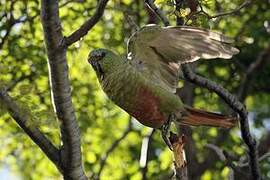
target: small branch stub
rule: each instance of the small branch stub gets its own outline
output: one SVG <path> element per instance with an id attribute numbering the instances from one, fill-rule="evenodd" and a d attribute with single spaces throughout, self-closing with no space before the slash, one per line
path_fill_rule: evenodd
<path id="1" fill-rule="evenodd" d="M 169 138 L 171 143 L 173 147 L 174 162 L 175 168 L 175 176 L 177 180 L 186 180 L 188 179 L 187 172 L 187 163 L 184 148 L 184 146 L 186 142 L 186 138 L 184 135 L 180 136 L 177 135 L 171 132 L 170 131 L 170 136 Z"/>

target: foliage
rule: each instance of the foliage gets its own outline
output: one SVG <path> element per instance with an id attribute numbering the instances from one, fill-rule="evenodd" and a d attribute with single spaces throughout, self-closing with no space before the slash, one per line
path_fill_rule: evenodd
<path id="1" fill-rule="evenodd" d="M 68 51 L 68 59 L 73 99 L 77 118 L 80 126 L 84 166 L 88 176 L 93 177 L 98 173 L 101 159 L 114 141 L 122 135 L 129 123 L 129 117 L 125 112 L 108 100 L 100 88 L 93 70 L 88 64 L 86 59 L 90 50 L 99 47 L 105 47 L 124 55 L 125 53 L 127 39 L 134 30 L 129 21 L 127 14 L 140 26 L 147 24 L 150 20 L 146 11 L 143 1 L 117 0 L 111 0 L 108 5 L 102 19 L 82 40 L 76 43 Z M 53 106 L 50 99 L 50 93 L 47 63 L 39 14 L 40 2 L 36 0 L 22 1 L 14 1 L 2 0 L 0 4 L 0 33 L 1 41 L 9 33 L 0 51 L 0 87 L 7 86 L 12 97 L 14 97 L 24 112 L 30 112 L 31 116 L 31 122 L 39 127 L 56 145 L 60 146 L 57 120 L 53 112 Z M 257 1 L 235 15 L 212 19 L 202 14 L 195 16 L 198 18 L 188 22 L 194 25 L 220 31 L 236 39 L 236 45 L 242 52 L 230 61 L 222 60 L 202 62 L 197 64 L 197 72 L 217 82 L 225 87 L 231 92 L 237 94 L 243 78 L 249 65 L 254 62 L 262 51 L 269 47 L 269 21 L 270 17 L 269 2 L 263 1 Z M 0 139 L 1 143 L 0 156 L 0 165 L 7 165 L 25 179 L 59 179 L 60 175 L 55 167 L 38 148 L 21 130 L 4 110 L 0 108 Z M 110 155 L 102 172 L 101 179 L 141 179 L 142 175 L 139 161 L 140 157 L 142 140 L 148 133 L 149 129 L 132 120 L 132 130 Z M 245 101 L 247 108 L 255 115 L 251 125 L 258 140 L 262 139 L 269 133 L 270 97 L 268 84 L 270 83 L 270 64 L 265 63 L 254 75 L 254 80 L 250 82 Z M 244 156 L 244 149 L 237 127 L 229 131 L 217 130 L 213 128 L 201 127 L 192 129 L 194 134 L 189 138 L 194 140 L 197 153 L 195 155 L 199 162 L 204 162 L 212 151 L 204 147 L 208 143 L 218 144 L 221 148 L 240 156 Z M 65 36 L 69 35 L 94 13 L 96 2 L 91 0 L 75 1 L 61 0 L 60 5 L 60 15 Z M 172 155 L 161 140 L 159 132 L 155 132 L 151 143 L 147 175 L 147 179 L 161 179 L 169 176 L 172 172 Z M 229 112 L 228 107 L 214 94 L 196 86 L 195 91 L 194 106 L 214 111 Z M 201 2 L 205 10 L 210 14 L 214 14 L 236 8 L 242 2 L 223 0 L 206 0 Z M 216 160 L 201 175 L 202 179 L 226 179 L 229 171 L 222 161 Z M 175 20 L 174 11 L 171 1 L 161 0 L 156 2 L 165 11 L 172 21 Z M 270 158 L 261 162 L 262 171 L 264 178 L 270 178 Z M 185 18 L 187 10 L 183 9 L 179 14 Z M 19 20 L 10 24 L 12 19 Z M 13 15 L 9 14 L 12 9 Z"/>

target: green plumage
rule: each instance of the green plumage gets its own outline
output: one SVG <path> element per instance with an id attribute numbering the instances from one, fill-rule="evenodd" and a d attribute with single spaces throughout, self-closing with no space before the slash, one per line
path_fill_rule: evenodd
<path id="1" fill-rule="evenodd" d="M 96 72 L 100 83 L 103 89 L 111 100 L 136 118 L 142 123 L 151 127 L 160 127 L 168 118 L 169 114 L 174 114 L 181 118 L 187 115 L 189 110 L 184 105 L 179 97 L 174 94 L 176 90 L 180 68 L 181 64 L 198 60 L 200 58 L 210 59 L 217 58 L 231 58 L 231 56 L 239 52 L 236 48 L 229 46 L 232 40 L 220 34 L 198 28 L 190 27 L 174 27 L 162 28 L 156 25 L 149 25 L 144 27 L 139 31 L 132 35 L 128 44 L 128 53 L 127 58 L 122 58 L 109 50 L 103 49 L 98 49 L 91 52 L 89 56 L 89 60 Z M 213 114 L 210 116 L 213 118 Z"/>

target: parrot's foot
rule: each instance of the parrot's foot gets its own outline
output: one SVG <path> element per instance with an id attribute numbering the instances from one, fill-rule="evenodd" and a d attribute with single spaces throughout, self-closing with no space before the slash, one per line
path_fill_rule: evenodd
<path id="1" fill-rule="evenodd" d="M 171 123 L 174 119 L 175 118 L 174 114 L 170 114 L 168 119 L 161 127 L 161 131 L 162 137 L 164 141 L 171 151 L 172 149 L 173 151 L 173 148 L 168 136 L 171 124 Z"/>

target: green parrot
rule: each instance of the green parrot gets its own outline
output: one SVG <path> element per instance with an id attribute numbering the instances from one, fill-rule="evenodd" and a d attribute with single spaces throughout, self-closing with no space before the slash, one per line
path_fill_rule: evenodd
<path id="1" fill-rule="evenodd" d="M 240 51 L 232 46 L 233 40 L 221 34 L 202 29 L 195 27 L 184 26 L 170 27 L 162 27 L 152 24 L 143 27 L 132 35 L 128 40 L 127 57 L 123 58 L 111 51 L 106 49 L 95 49 L 89 53 L 88 61 L 92 66 L 96 73 L 100 84 L 103 90 L 112 101 L 144 125 L 153 128 L 158 128 L 162 130 L 162 136 L 167 145 L 171 148 L 167 135 L 171 121 L 184 125 L 197 126 L 201 125 L 218 127 L 229 128 L 235 125 L 237 118 L 193 108 L 185 105 L 175 93 L 177 88 L 181 64 L 186 63 L 193 62 L 199 59 L 209 59 L 220 58 L 229 59 Z"/>

